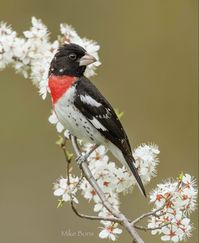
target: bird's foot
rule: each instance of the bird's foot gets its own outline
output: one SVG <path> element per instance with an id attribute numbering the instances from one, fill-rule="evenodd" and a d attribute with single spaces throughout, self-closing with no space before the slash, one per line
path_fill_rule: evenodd
<path id="1" fill-rule="evenodd" d="M 76 161 L 79 166 L 82 166 L 80 165 L 84 162 L 87 162 L 87 158 L 88 158 L 87 154 L 83 154 L 82 156 L 82 154 L 76 158 Z"/>
<path id="2" fill-rule="evenodd" d="M 87 153 L 86 154 L 82 154 L 76 158 L 76 161 L 79 166 L 82 166 L 80 165 L 84 162 L 87 162 L 88 157 L 92 154 L 92 152 L 100 145 L 94 145 L 91 150 Z"/>

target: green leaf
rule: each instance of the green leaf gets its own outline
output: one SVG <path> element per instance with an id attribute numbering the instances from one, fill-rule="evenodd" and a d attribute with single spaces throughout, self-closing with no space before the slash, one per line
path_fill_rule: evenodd
<path id="1" fill-rule="evenodd" d="M 181 172 L 177 179 L 180 181 L 182 181 L 182 179 L 184 175 L 184 174 L 185 173 Z"/>
<path id="2" fill-rule="evenodd" d="M 72 159 L 74 155 L 74 154 L 68 151 L 66 151 L 66 152 L 67 159 L 70 163 Z"/>
<path id="3" fill-rule="evenodd" d="M 64 138 L 63 137 L 59 135 L 59 137 L 57 141 L 56 142 L 57 145 L 61 147 L 64 145 Z"/>
<path id="4" fill-rule="evenodd" d="M 120 119 L 124 116 L 124 112 L 120 112 L 118 108 L 116 108 L 114 109 L 116 114 L 119 119 Z"/>
<path id="5" fill-rule="evenodd" d="M 60 199 L 62 200 L 58 200 L 58 203 L 57 208 L 59 208 L 63 206 L 64 202 L 64 200 Z"/>

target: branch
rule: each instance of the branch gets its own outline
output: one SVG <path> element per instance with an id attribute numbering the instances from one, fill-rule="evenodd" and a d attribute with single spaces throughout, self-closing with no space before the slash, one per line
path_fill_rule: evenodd
<path id="1" fill-rule="evenodd" d="M 121 221 L 114 217 L 102 217 L 87 215 L 83 214 L 78 212 L 77 208 L 75 206 L 72 195 L 71 196 L 71 207 L 74 212 L 78 217 L 86 219 L 95 220 L 100 220 L 116 222 L 120 222 Z M 69 176 L 70 170 L 70 166 L 71 160 L 69 160 L 67 155 L 66 148 L 66 143 L 67 139 L 65 138 L 63 142 L 61 144 L 61 146 L 60 146 L 64 153 L 64 156 L 67 163 L 66 168 L 66 176 L 68 179 L 68 184 L 70 184 Z M 89 152 L 85 157 L 87 159 L 90 155 L 98 146 L 96 144 Z M 79 185 L 84 177 L 82 175 L 78 183 L 75 188 Z"/>
<path id="2" fill-rule="evenodd" d="M 80 167 L 83 172 L 85 177 L 89 183 L 95 190 L 97 194 L 101 200 L 104 207 L 116 218 L 117 218 L 126 229 L 132 237 L 135 243 L 144 243 L 144 242 L 138 234 L 134 226 L 134 225 L 131 224 L 124 214 L 121 213 L 114 209 L 108 201 L 105 196 L 103 192 L 97 183 L 90 170 L 87 163 L 87 160 L 83 160 L 81 161 L 82 157 L 81 156 L 81 152 L 78 146 L 77 141 L 75 137 L 71 136 L 71 141 L 75 152 L 78 158 L 81 162 L 81 164 Z"/>

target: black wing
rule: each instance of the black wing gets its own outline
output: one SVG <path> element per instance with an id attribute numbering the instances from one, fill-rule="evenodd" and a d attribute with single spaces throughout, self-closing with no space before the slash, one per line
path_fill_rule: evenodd
<path id="1" fill-rule="evenodd" d="M 77 92 L 75 96 L 74 104 L 76 107 L 88 120 L 105 138 L 109 140 L 114 144 L 121 150 L 126 161 L 129 167 L 136 179 L 138 185 L 140 189 L 144 196 L 147 196 L 141 179 L 134 164 L 135 160 L 134 160 L 128 138 L 115 112 L 107 100 L 103 96 L 95 86 L 85 77 L 82 77 L 75 83 Z"/>
<path id="2" fill-rule="evenodd" d="M 95 86 L 85 77 L 81 77 L 76 84 L 75 83 L 77 92 L 75 97 L 74 104 L 83 114 L 89 120 L 92 125 L 95 125 L 93 119 L 95 119 L 95 124 L 98 126 L 95 126 L 105 138 L 109 140 L 114 144 L 124 153 L 131 153 L 131 148 L 126 134 L 115 112 L 107 100 L 103 96 Z M 96 119 L 97 121 L 98 124 L 96 124 Z"/>
<path id="3" fill-rule="evenodd" d="M 146 196 L 146 193 L 142 182 L 137 170 L 134 165 L 135 160 L 134 160 L 128 138 L 116 114 L 113 109 L 109 103 L 92 83 L 85 77 L 82 77 L 75 83 L 77 92 L 75 96 L 74 104 L 88 120 L 105 138 L 109 140 L 121 150 L 126 161 L 129 167 L 136 179 L 138 185 L 142 193 Z"/>

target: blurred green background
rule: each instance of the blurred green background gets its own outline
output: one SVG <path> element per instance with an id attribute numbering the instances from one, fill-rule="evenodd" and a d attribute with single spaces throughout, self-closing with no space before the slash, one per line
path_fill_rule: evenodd
<path id="1" fill-rule="evenodd" d="M 101 46 L 100 55 L 102 66 L 97 70 L 98 74 L 93 80 L 98 87 L 114 106 L 125 112 L 123 123 L 131 141 L 133 148 L 143 142 L 153 142 L 159 145 L 161 151 L 157 177 L 145 188 L 148 192 L 159 182 L 169 177 L 175 177 L 182 171 L 187 172 L 197 177 L 197 84 L 197 1 L 193 0 L 154 0 L 100 1 L 94 0 L 74 1 L 60 0 L 55 1 L 23 0 L 1 0 L 0 9 L 0 19 L 9 23 L 20 33 L 30 27 L 31 15 L 42 19 L 52 34 L 54 40 L 59 32 L 59 24 L 64 21 L 75 27 L 79 34 L 98 41 Z M 60 175 L 64 175 L 65 164 L 63 154 L 55 144 L 57 134 L 54 128 L 47 121 L 51 108 L 50 98 L 44 102 L 38 95 L 37 91 L 29 81 L 16 74 L 12 69 L 6 69 L 0 73 L 1 92 L 0 99 L 1 120 L 0 125 L 0 189 L 1 193 L 0 206 L 0 242 L 38 243 L 88 242 L 102 242 L 98 237 L 99 229 L 99 223 L 78 219 L 67 205 L 60 209 L 56 208 L 57 200 L 52 193 L 52 184 Z M 129 194 L 122 199 L 122 210 L 131 217 L 139 215 L 149 209 L 148 202 L 135 190 L 134 194 Z M 61 235 L 62 231 L 76 232 L 80 230 L 86 232 L 92 232 L 93 236 L 87 237 L 65 237 Z M 193 236 L 188 242 L 197 243 L 197 218 L 196 213 L 192 216 L 195 228 Z M 146 233 L 141 233 L 146 242 L 160 242 L 160 238 Z M 82 201 L 80 208 L 82 212 L 92 212 L 92 204 Z M 133 242 L 125 231 L 120 238 L 119 242 Z"/>

